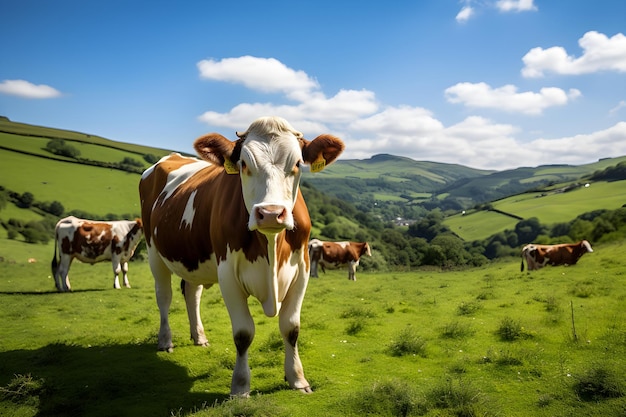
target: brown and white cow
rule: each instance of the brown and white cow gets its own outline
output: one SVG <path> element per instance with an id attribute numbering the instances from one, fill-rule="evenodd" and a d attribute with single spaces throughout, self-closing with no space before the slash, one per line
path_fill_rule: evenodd
<path id="1" fill-rule="evenodd" d="M 171 351 L 173 346 L 168 314 L 172 298 L 171 273 L 182 277 L 192 339 L 198 345 L 208 345 L 199 310 L 202 289 L 218 283 L 230 317 L 234 342 L 237 351 L 231 386 L 231 395 L 250 395 L 250 372 L 248 364 L 248 350 L 254 338 L 255 329 L 247 301 L 250 296 L 258 298 L 267 317 L 279 316 L 279 326 L 285 347 L 284 371 L 286 380 L 292 388 L 308 393 L 312 389 L 305 378 L 297 347 L 300 325 L 300 312 L 309 277 L 309 261 L 307 247 L 311 226 L 309 214 L 299 187 L 303 163 L 311 164 L 312 171 L 319 170 L 336 159 L 344 149 L 343 141 L 326 133 L 309 142 L 285 120 L 277 117 L 268 117 L 255 120 L 244 133 L 237 133 L 239 139 L 232 142 L 216 132 L 196 139 L 194 146 L 201 160 L 174 154 L 164 158 L 143 173 L 139 188 L 150 266 L 155 279 L 156 297 L 160 312 L 159 349 Z"/>
<path id="2" fill-rule="evenodd" d="M 52 272 L 57 290 L 64 292 L 71 290 L 70 282 L 68 274 L 71 263 L 75 258 L 83 262 L 92 264 L 111 259 L 114 276 L 114 288 L 120 289 L 119 275 L 123 271 L 123 282 L 126 287 L 130 288 L 128 277 L 128 263 L 143 235 L 141 218 L 133 221 L 124 220 L 118 221 L 99 221 L 82 219 L 72 216 L 60 220 L 56 225 L 55 234 L 56 239 L 54 256 L 51 264 Z"/>
<path id="3" fill-rule="evenodd" d="M 522 252 L 521 271 L 524 271 L 524 259 L 528 266 L 528 271 L 539 269 L 546 265 L 574 265 L 586 252 L 593 252 L 590 244 L 587 240 L 583 240 L 577 243 L 571 244 L 543 245 L 535 244 L 530 244 L 523 247 Z"/>
<path id="4" fill-rule="evenodd" d="M 356 282 L 356 270 L 361 256 L 366 255 L 371 256 L 371 250 L 368 242 L 332 242 L 322 241 L 318 239 L 312 239 L 309 243 L 309 256 L 311 260 L 311 277 L 318 277 L 318 264 L 325 273 L 325 263 L 332 264 L 336 266 L 348 264 L 348 279 Z"/>

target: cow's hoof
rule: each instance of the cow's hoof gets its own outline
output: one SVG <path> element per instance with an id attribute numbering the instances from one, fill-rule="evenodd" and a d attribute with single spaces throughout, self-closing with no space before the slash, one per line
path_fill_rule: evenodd
<path id="1" fill-rule="evenodd" d="M 298 391 L 304 394 L 309 394 L 313 393 L 313 391 L 311 387 L 309 386 L 302 388 L 297 388 Z"/>
<path id="2" fill-rule="evenodd" d="M 173 346 L 168 346 L 170 347 L 164 347 L 166 348 L 160 347 L 159 346 L 158 351 L 164 351 L 168 353 L 172 353 L 174 350 Z"/>

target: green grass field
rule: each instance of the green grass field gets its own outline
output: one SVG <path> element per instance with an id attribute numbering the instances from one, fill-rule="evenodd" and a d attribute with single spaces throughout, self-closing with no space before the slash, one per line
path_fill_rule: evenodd
<path id="1" fill-rule="evenodd" d="M 605 209 L 614 210 L 626 204 L 626 181 L 617 181 L 615 182 L 594 182 L 588 188 L 582 187 L 563 193 L 553 193 L 543 196 L 539 193 L 532 193 L 511 197 L 494 203 L 494 208 L 526 218 L 536 217 L 544 224 L 551 224 L 573 220 L 578 214 L 599 209 Z"/>
<path id="2" fill-rule="evenodd" d="M 28 191 L 34 195 L 36 200 L 49 202 L 56 201 L 62 202 L 66 210 L 78 209 L 101 216 L 111 213 L 127 213 L 133 215 L 138 215 L 140 211 L 139 206 L 138 187 L 140 175 L 112 169 L 69 163 L 61 163 L 52 160 L 41 158 L 36 159 L 37 169 L 32 169 L 33 157 L 0 149 L 0 177 L 2 181 L 1 185 L 10 190 L 21 194 Z M 5 212 L 0 211 L 3 217 Z"/>
<path id="3" fill-rule="evenodd" d="M 92 266 L 75 262 L 70 271 L 73 294 L 56 294 L 49 270 L 52 246 L 21 244 L 22 254 L 0 262 L 0 416 L 217 416 L 230 415 L 263 416 L 311 416 L 410 415 L 439 416 L 479 415 L 486 416 L 621 416 L 626 410 L 626 317 L 622 304 L 626 296 L 624 253 L 626 242 L 594 247 L 594 253 L 585 255 L 576 267 L 548 267 L 532 273 L 519 273 L 519 258 L 481 268 L 455 272 L 423 271 L 408 273 L 357 273 L 358 282 L 347 281 L 345 270 L 332 271 L 310 282 L 303 308 L 299 347 L 306 375 L 315 392 L 307 396 L 290 390 L 282 378 L 282 348 L 276 319 L 265 317 L 258 302 L 249 300 L 256 325 L 256 336 L 250 351 L 252 394 L 250 400 L 229 400 L 230 381 L 235 356 L 228 316 L 217 288 L 208 289 L 203 296 L 202 315 L 211 347 L 203 348 L 192 346 L 183 299 L 176 290 L 170 315 L 176 349 L 170 354 L 155 351 L 159 319 L 148 263 L 131 262 L 129 276 L 132 289 L 113 290 L 110 266 L 105 263 Z M 35 257 L 38 262 L 28 263 L 26 257 Z"/>
<path id="4" fill-rule="evenodd" d="M 582 213 L 603 209 L 614 210 L 626 204 L 626 181 L 617 181 L 613 182 L 596 182 L 587 187 L 581 187 L 569 192 L 562 193 L 550 192 L 521 194 L 497 201 L 492 204 L 494 208 L 526 219 L 536 217 L 544 225 L 569 222 Z M 456 214 L 445 219 L 444 224 L 466 241 L 483 240 L 494 234 L 507 229 L 512 230 L 517 222 L 515 218 L 491 211 L 468 211 L 466 215 Z"/>

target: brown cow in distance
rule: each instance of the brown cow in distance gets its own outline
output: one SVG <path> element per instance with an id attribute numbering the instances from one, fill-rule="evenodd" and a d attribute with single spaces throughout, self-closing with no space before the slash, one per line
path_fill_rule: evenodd
<path id="1" fill-rule="evenodd" d="M 309 255 L 311 262 L 311 277 L 318 277 L 317 266 L 321 266 L 323 272 L 325 272 L 325 263 L 332 264 L 336 266 L 348 264 L 348 279 L 356 282 L 356 267 L 359 263 L 360 257 L 365 254 L 371 257 L 371 250 L 368 242 L 328 242 L 317 239 L 312 239 L 309 243 Z"/>
<path id="2" fill-rule="evenodd" d="M 521 271 L 524 271 L 524 259 L 528 265 L 528 271 L 536 270 L 541 268 L 546 265 L 574 265 L 587 252 L 594 252 L 590 244 L 587 240 L 583 240 L 577 243 L 571 244 L 543 245 L 535 244 L 525 245 L 522 251 Z"/>

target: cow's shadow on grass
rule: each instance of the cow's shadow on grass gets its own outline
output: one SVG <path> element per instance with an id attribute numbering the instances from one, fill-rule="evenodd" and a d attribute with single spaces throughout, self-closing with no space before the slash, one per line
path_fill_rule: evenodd
<path id="1" fill-rule="evenodd" d="M 0 399 L 11 408 L 32 407 L 38 410 L 36 416 L 157 416 L 184 415 L 207 404 L 220 403 L 228 398 L 228 393 L 196 393 L 190 392 L 194 379 L 188 375 L 187 370 L 162 357 L 167 353 L 158 353 L 153 343 L 85 347 L 57 343 L 35 350 L 17 350 L 0 353 Z"/>
<path id="2" fill-rule="evenodd" d="M 107 291 L 107 289 L 86 289 L 74 290 L 70 292 L 65 293 L 57 291 L 58 290 L 53 289 L 46 291 L 18 291 L 20 290 L 14 291 L 0 291 L 0 295 L 44 295 L 57 294 L 61 295 L 73 293 L 94 292 Z"/>

